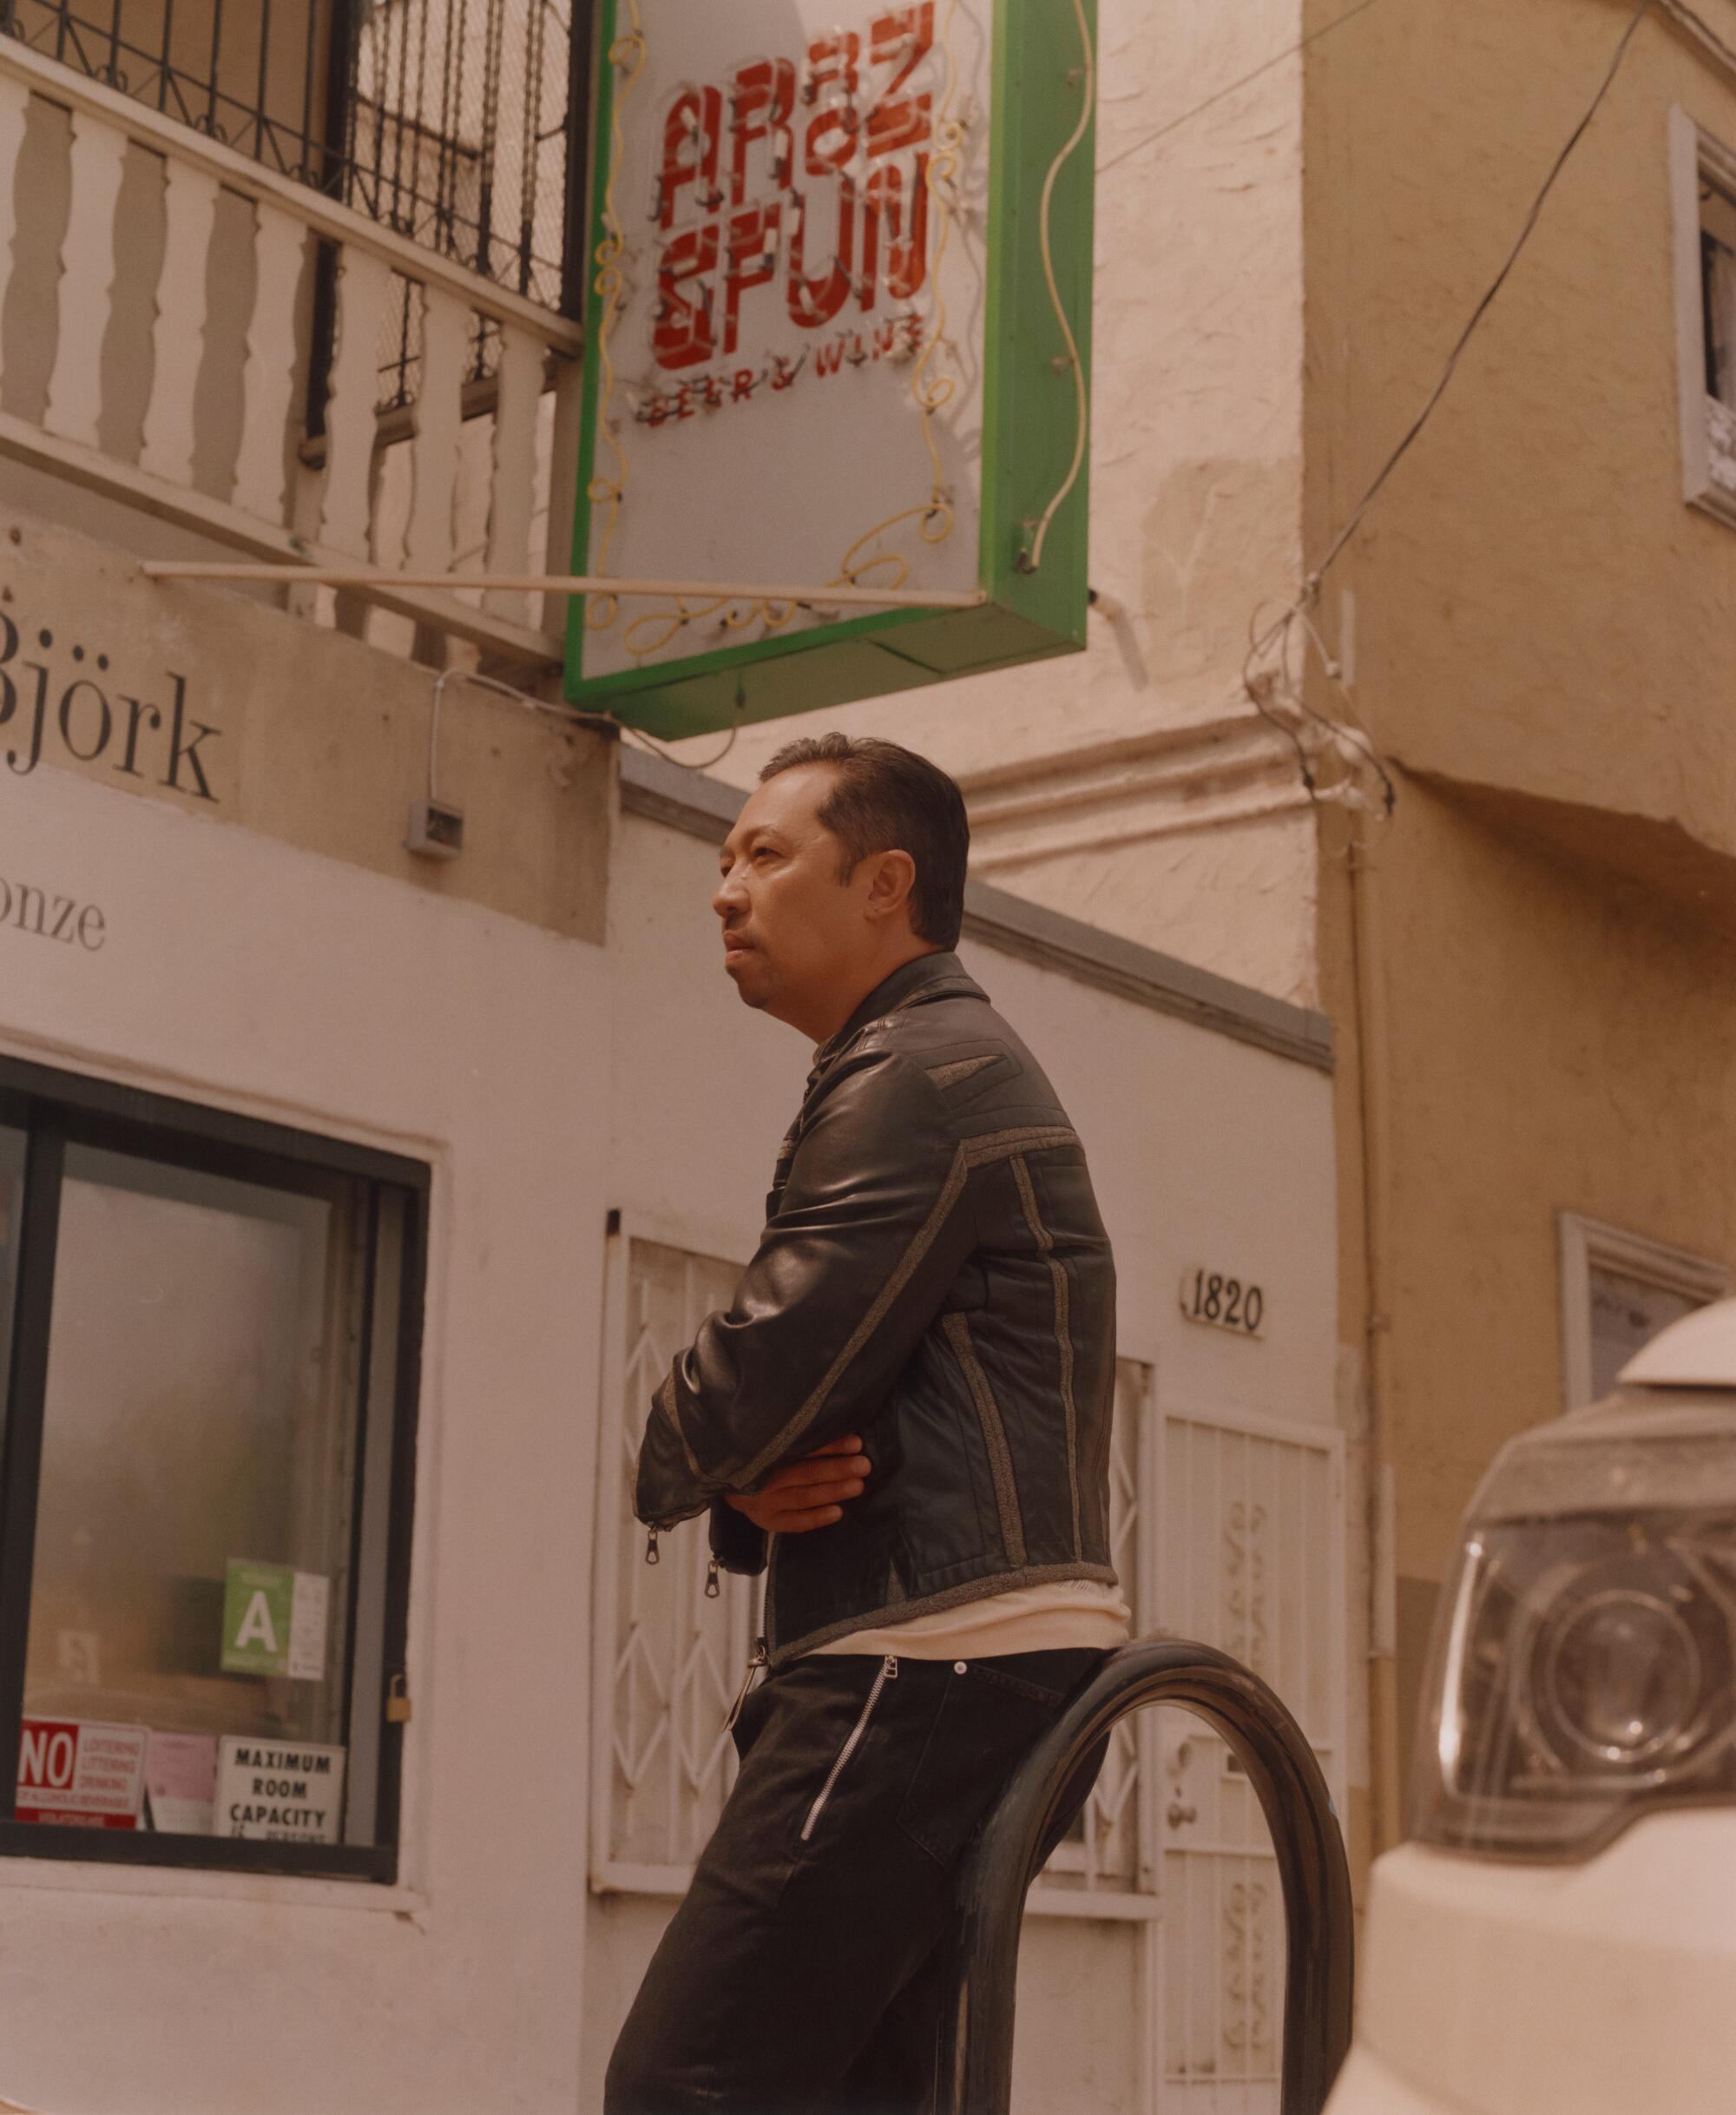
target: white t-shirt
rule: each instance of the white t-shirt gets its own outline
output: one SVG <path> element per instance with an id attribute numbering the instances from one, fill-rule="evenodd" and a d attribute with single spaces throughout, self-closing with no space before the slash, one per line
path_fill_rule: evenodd
<path id="1" fill-rule="evenodd" d="M 856 1631 L 813 1650 L 816 1655 L 875 1655 L 926 1660 L 961 1659 L 1053 1650 L 1111 1650 L 1128 1641 L 1131 1612 L 1119 1588 L 1093 1581 L 1069 1580 L 1014 1589 L 949 1609 L 913 1617 L 902 1623 Z"/>

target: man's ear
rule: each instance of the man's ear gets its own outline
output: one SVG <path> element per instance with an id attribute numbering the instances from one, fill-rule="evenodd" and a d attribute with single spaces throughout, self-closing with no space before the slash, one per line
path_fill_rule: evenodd
<path id="1" fill-rule="evenodd" d="M 909 913 L 916 875 L 915 860 L 906 851 L 892 850 L 871 855 L 873 863 L 865 906 L 869 917 L 879 922 Z"/>

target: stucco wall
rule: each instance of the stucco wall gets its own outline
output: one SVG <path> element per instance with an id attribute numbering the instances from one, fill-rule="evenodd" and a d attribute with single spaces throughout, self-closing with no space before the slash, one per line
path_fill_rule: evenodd
<path id="1" fill-rule="evenodd" d="M 1728 1262 L 1733 1123 L 1728 933 L 1736 932 L 1736 748 L 1725 644 L 1736 598 L 1736 533 L 1684 503 L 1668 112 L 1680 102 L 1712 133 L 1736 141 L 1736 81 L 1655 7 L 1425 430 L 1326 581 L 1319 622 L 1344 654 L 1356 714 L 1403 770 L 1395 819 L 1366 829 L 1371 923 L 1358 935 L 1340 825 L 1327 827 L 1319 877 L 1323 998 L 1338 1029 L 1342 1294 L 1348 1371 L 1377 1348 L 1397 1487 L 1397 1750 L 1407 1756 L 1429 1625 L 1463 1506 L 1502 1440 L 1562 1407 L 1556 1213 L 1565 1207 Z M 1618 0 L 1466 0 L 1463 5 L 1369 10 L 1313 43 L 1306 57 L 1307 547 L 1322 553 L 1422 406 L 1634 16 Z M 1364 1136 L 1373 1136 L 1378 1316 L 1369 1314 Z M 1736 44 L 1731 0 L 1701 0 L 1701 17 Z M 1308 29 L 1324 32 L 1343 11 L 1331 0 L 1307 0 Z M 1315 704 L 1341 709 L 1316 673 Z"/>
<path id="2" fill-rule="evenodd" d="M 1424 437 L 1393 478 L 1329 584 L 1325 618 L 1336 627 L 1342 590 L 1355 595 L 1355 698 L 1382 744 L 1414 768 L 1680 825 L 1725 854 L 1736 853 L 1736 737 L 1725 641 L 1736 605 L 1736 532 L 1683 502 L 1667 113 L 1679 102 L 1709 131 L 1736 145 L 1736 86 L 1655 9 Z M 1633 10 L 1608 0 L 1463 0 L 1460 5 L 1375 10 L 1315 45 L 1308 64 L 1310 549 L 1318 551 L 1415 414 L 1605 69 Z M 1736 44 L 1736 7 L 1707 0 L 1703 15 Z"/>
<path id="3" fill-rule="evenodd" d="M 602 951 L 196 816 L 49 770 L 0 785 L 4 874 L 104 908 L 104 945 L 95 952 L 0 927 L 0 1042 L 8 1051 L 430 1158 L 435 1171 L 409 1661 L 416 1715 L 406 1751 L 404 1881 L 399 1888 L 8 1860 L 0 1874 L 0 1965 L 9 2027 L 0 2091 L 51 2111 L 227 2115 L 227 2111 L 551 2109 L 572 2106 L 573 1993 L 582 1967 L 586 1690 L 582 1620 L 589 1584 L 596 1297 L 602 1262 L 608 990 Z"/>
<path id="4" fill-rule="evenodd" d="M 1378 873 L 1388 1080 L 1389 1438 L 1396 1468 L 1403 1739 L 1408 1741 L 1435 1593 L 1456 1549 L 1458 1519 L 1485 1466 L 1506 1438 L 1564 1409 L 1558 1214 L 1566 1209 L 1736 1268 L 1736 939 L 1693 923 L 1593 862 L 1542 847 L 1508 808 L 1490 818 L 1483 799 L 1406 781 L 1399 827 L 1380 840 Z M 1345 1219 L 1346 1305 L 1355 1307 L 1361 1282 L 1361 1216 L 1352 1193 Z M 1340 1176 L 1348 1193 L 1358 1179 L 1348 1137 Z"/>
<path id="5" fill-rule="evenodd" d="M 132 555 L 8 506 L 0 509 L 0 785 L 26 792 L 42 778 L 66 774 L 306 849 L 403 882 L 434 901 L 472 901 L 571 938 L 602 939 L 615 738 L 504 699 L 454 674 L 441 701 L 436 772 L 439 796 L 464 811 L 465 852 L 457 862 L 430 861 L 404 849 L 411 803 L 428 794 L 434 672 L 232 591 L 147 580 Z"/>

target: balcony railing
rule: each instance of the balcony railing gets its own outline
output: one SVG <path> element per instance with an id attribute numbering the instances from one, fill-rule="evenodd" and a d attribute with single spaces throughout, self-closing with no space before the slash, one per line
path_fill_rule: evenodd
<path id="1" fill-rule="evenodd" d="M 544 305 L 23 43 L 0 38 L 0 289 L 14 365 L 0 376 L 0 454 L 98 491 L 187 532 L 187 556 L 217 546 L 248 558 L 378 568 L 384 577 L 361 597 L 297 587 L 290 599 L 299 612 L 431 656 L 440 634 L 472 641 L 490 661 L 536 665 L 559 658 L 559 609 L 508 590 L 473 595 L 391 586 L 391 573 L 565 571 L 578 382 L 579 326 Z M 412 317 L 417 372 L 404 400 L 381 410 L 380 351 L 405 307 Z M 309 396 L 323 403 L 322 432 L 307 432 Z M 498 347 L 479 375 L 476 346 L 485 339 Z"/>

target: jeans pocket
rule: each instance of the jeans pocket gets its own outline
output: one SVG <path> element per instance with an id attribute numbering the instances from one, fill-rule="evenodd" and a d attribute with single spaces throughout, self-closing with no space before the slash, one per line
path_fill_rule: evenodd
<path id="1" fill-rule="evenodd" d="M 955 1667 L 950 1676 L 897 1819 L 901 1830 L 944 1868 L 950 1866 L 1030 1748 L 1054 1721 L 1064 1697 L 1029 1681 L 999 1673 L 981 1661 Z"/>

